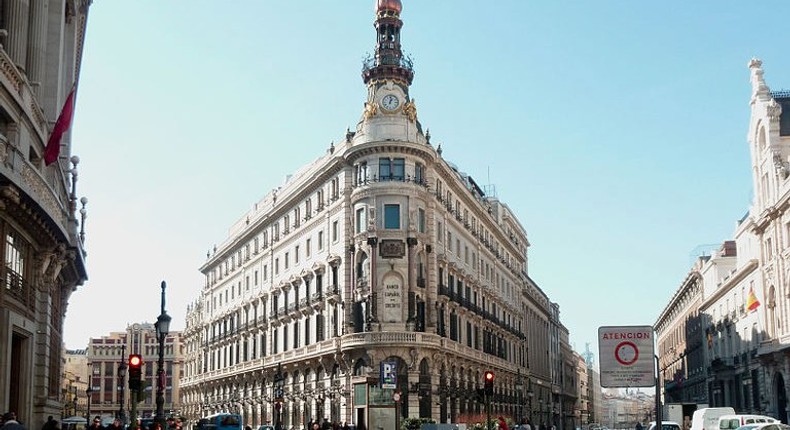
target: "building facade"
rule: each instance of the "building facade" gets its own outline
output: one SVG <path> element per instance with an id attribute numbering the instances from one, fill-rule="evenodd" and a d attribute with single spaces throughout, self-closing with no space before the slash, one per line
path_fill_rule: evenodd
<path id="1" fill-rule="evenodd" d="M 143 396 L 138 399 L 137 410 L 138 417 L 146 418 L 154 417 L 156 409 L 155 399 L 159 349 L 159 344 L 154 325 L 149 323 L 136 323 L 128 326 L 124 332 L 115 332 L 97 339 L 90 339 L 86 355 L 86 363 L 90 392 L 89 396 L 91 416 L 119 417 L 125 422 L 129 421 L 132 398 L 129 390 L 125 366 L 130 354 L 139 354 L 143 356 L 142 377 Z M 183 375 L 184 351 L 181 332 L 169 332 L 165 339 L 164 358 L 165 384 L 163 409 L 166 415 L 179 415 L 183 413 L 180 401 L 180 380 Z"/>
<path id="2" fill-rule="evenodd" d="M 790 288 L 790 266 L 787 261 L 790 250 L 790 166 L 790 91 L 771 91 L 765 81 L 761 60 L 753 59 L 749 64 L 752 84 L 751 113 L 748 139 L 751 155 L 754 192 L 754 201 L 746 221 L 756 238 L 758 250 L 756 254 L 759 274 L 755 283 L 761 281 L 761 285 L 755 285 L 756 293 L 763 306 L 757 307 L 758 321 L 756 332 L 760 345 L 756 353 L 761 366 L 764 389 L 760 391 L 760 399 L 754 402 L 784 422 L 788 423 L 788 387 L 790 360 L 787 353 L 790 349 L 790 322 L 788 292 Z"/>
<path id="3" fill-rule="evenodd" d="M 60 416 L 65 402 L 73 400 L 63 395 L 61 379 L 63 372 L 63 324 L 71 293 L 87 279 L 83 241 L 84 200 L 81 207 L 76 192 L 78 158 L 73 157 L 69 132 L 60 139 L 59 157 L 52 165 L 45 165 L 44 154 L 49 135 L 79 75 L 88 11 L 90 0 L 0 1 L 0 148 L 0 227 L 5 244 L 0 249 L 4 263 L 0 276 L 3 286 L 0 290 L 0 364 L 0 411 L 15 411 L 28 428 L 40 428 L 49 415 Z"/>
<path id="4" fill-rule="evenodd" d="M 76 350 L 64 350 L 63 377 L 62 375 L 61 397 L 63 400 L 63 409 L 61 417 L 65 418 L 76 416 L 84 416 L 87 411 L 87 390 L 88 386 L 87 379 L 88 372 L 86 350 L 82 349 Z"/>
<path id="5" fill-rule="evenodd" d="M 418 120 L 417 109 L 409 91 L 414 76 L 411 60 L 401 52 L 401 3 L 397 0 L 379 0 L 375 11 L 376 51 L 363 66 L 363 80 L 368 90 L 361 119 L 339 144 L 333 144 L 321 158 L 301 169 L 264 198 L 231 229 L 230 237 L 212 251 L 201 269 L 207 279 L 198 299 L 189 309 L 185 333 L 185 372 L 182 381 L 182 403 L 188 419 L 223 411 L 238 411 L 251 426 L 269 423 L 301 428 L 312 418 L 366 425 L 395 422 L 396 417 L 429 417 L 440 423 L 479 421 L 484 411 L 475 394 L 487 369 L 496 372 L 493 413 L 514 418 L 527 398 L 525 388 L 544 386 L 547 412 L 556 398 L 545 352 L 548 348 L 549 301 L 527 276 L 527 233 L 512 211 L 494 196 L 485 194 L 475 180 L 444 158 Z M 526 317 L 542 321 L 535 329 L 545 331 L 528 354 Z M 529 356 L 546 370 L 534 379 L 527 364 Z"/>
<path id="6" fill-rule="evenodd" d="M 767 414 L 788 422 L 787 375 L 790 362 L 786 356 L 790 348 L 788 321 L 790 273 L 787 262 L 790 251 L 790 180 L 790 91 L 770 91 L 765 81 L 761 60 L 753 59 L 749 64 L 752 88 L 750 125 L 748 135 L 755 196 L 748 213 L 737 224 L 733 240 L 725 242 L 716 254 L 697 262 L 656 323 L 665 402 L 687 402 L 708 404 L 712 406 L 733 406 L 738 412 Z"/>
<path id="7" fill-rule="evenodd" d="M 654 324 L 656 335 L 656 345 L 658 349 L 660 380 L 662 385 L 663 403 L 707 403 L 708 395 L 705 364 L 705 336 L 700 308 L 703 296 L 701 269 L 710 257 L 704 256 L 698 258 L 692 268 Z"/>

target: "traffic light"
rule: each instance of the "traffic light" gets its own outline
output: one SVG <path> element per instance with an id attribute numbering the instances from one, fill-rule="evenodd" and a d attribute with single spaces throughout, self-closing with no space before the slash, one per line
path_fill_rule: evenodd
<path id="1" fill-rule="evenodd" d="M 484 389 L 485 395 L 490 396 L 494 395 L 494 382 L 495 376 L 493 371 L 486 371 L 484 377 Z"/>
<path id="2" fill-rule="evenodd" d="M 143 362 L 141 355 L 137 354 L 130 354 L 128 362 L 129 388 L 131 390 L 139 390 L 141 387 L 141 370 Z"/>

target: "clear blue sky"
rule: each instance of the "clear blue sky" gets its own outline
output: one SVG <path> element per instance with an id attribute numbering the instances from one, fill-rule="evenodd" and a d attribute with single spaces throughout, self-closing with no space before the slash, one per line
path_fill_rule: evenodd
<path id="1" fill-rule="evenodd" d="M 652 324 L 689 270 L 696 247 L 730 239 L 737 220 L 746 213 L 752 197 L 747 141 L 750 90 L 748 60 L 761 57 L 771 89 L 790 88 L 788 36 L 782 17 L 790 16 L 790 3 L 783 1 L 642 2 L 638 1 L 404 0 L 402 42 L 415 61 L 416 76 L 411 90 L 422 124 L 430 129 L 433 143 L 442 143 L 443 155 L 482 184 L 495 184 L 498 196 L 514 210 L 529 234 L 529 274 L 561 308 L 561 316 L 578 351 L 589 341 L 595 353 L 598 326 Z M 168 281 L 168 308 L 177 330 L 183 328 L 186 305 L 197 298 L 204 281 L 198 270 L 212 244 L 224 242 L 229 227 L 286 176 L 320 155 L 359 120 L 367 91 L 360 77 L 361 58 L 374 47 L 374 0 L 313 1 L 101 0 L 91 6 L 73 134 L 74 152 L 81 157 L 78 193 L 89 198 L 86 234 L 90 280 L 71 296 L 64 337 L 68 348 L 85 348 L 88 338 L 124 329 L 127 323 L 154 321 L 159 312 L 159 282 Z"/>

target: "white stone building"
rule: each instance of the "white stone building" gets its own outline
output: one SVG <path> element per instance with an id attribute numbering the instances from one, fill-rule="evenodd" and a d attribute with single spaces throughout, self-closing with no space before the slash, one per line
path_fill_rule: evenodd
<path id="1" fill-rule="evenodd" d="M 493 414 L 514 417 L 528 397 L 516 391 L 518 375 L 524 378 L 520 389 L 546 387 L 546 407 L 551 399 L 549 364 L 541 351 L 548 351 L 549 299 L 527 278 L 527 233 L 511 210 L 494 196 L 486 195 L 473 178 L 446 161 L 418 120 L 417 109 L 408 89 L 414 76 L 411 62 L 400 50 L 400 0 L 379 0 L 376 9 L 377 52 L 364 65 L 363 79 L 368 89 L 364 112 L 355 129 L 315 161 L 299 170 L 242 216 L 224 243 L 214 249 L 201 269 L 207 280 L 197 301 L 189 308 L 184 338 L 186 347 L 182 397 L 183 413 L 190 419 L 221 411 L 239 411 L 250 426 L 271 423 L 302 428 L 312 418 L 366 425 L 395 422 L 395 417 L 430 417 L 441 423 L 479 420 L 483 410 L 475 396 L 487 369 L 496 372 Z M 533 354 L 542 374 L 533 383 L 527 363 L 526 314 L 540 321 Z M 395 389 L 379 389 L 379 384 L 391 384 Z"/>
<path id="2" fill-rule="evenodd" d="M 752 89 L 750 125 L 748 135 L 755 196 L 748 213 L 737 224 L 734 241 L 726 241 L 719 252 L 709 258 L 699 260 L 656 323 L 665 402 L 689 401 L 717 406 L 733 406 L 738 412 L 768 414 L 787 422 L 789 408 L 787 394 L 790 342 L 790 266 L 786 263 L 790 252 L 790 183 L 790 91 L 771 91 L 765 83 L 761 60 L 754 59 L 750 63 Z M 700 370 L 696 345 L 702 345 L 703 366 Z M 699 391 L 700 374 L 704 375 L 706 392 Z"/>
<path id="3" fill-rule="evenodd" d="M 760 394 L 762 407 L 787 423 L 789 370 L 790 332 L 790 268 L 787 261 L 790 250 L 790 178 L 790 163 L 790 91 L 771 91 L 766 84 L 761 61 L 755 59 L 750 62 L 752 89 L 750 126 L 748 137 L 752 161 L 754 197 L 748 220 L 752 231 L 756 236 L 759 249 L 757 253 L 760 287 L 756 286 L 758 298 L 763 305 L 759 307 L 758 329 L 761 342 L 757 354 L 763 368 L 766 387 Z"/>

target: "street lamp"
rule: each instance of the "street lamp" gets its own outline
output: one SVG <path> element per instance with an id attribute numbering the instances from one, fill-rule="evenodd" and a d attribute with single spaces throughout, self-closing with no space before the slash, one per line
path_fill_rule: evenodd
<path id="1" fill-rule="evenodd" d="M 277 369 L 274 378 L 274 391 L 275 421 L 275 430 L 282 430 L 281 413 L 283 400 L 284 388 L 284 378 L 282 372 L 281 363 L 278 363 Z"/>
<path id="2" fill-rule="evenodd" d="M 127 370 L 128 366 L 126 365 L 125 356 L 125 343 L 122 347 L 122 352 L 118 369 L 118 390 L 120 391 L 119 396 L 119 405 L 118 418 L 122 424 L 126 424 L 124 407 L 125 409 L 125 385 Z"/>
<path id="3" fill-rule="evenodd" d="M 523 383 L 520 371 L 518 368 L 517 378 L 516 376 L 515 386 L 517 399 L 517 423 L 520 424 L 522 423 L 522 399 Z"/>
<path id="4" fill-rule="evenodd" d="M 166 428 L 166 422 L 163 409 L 164 405 L 165 375 L 164 362 L 164 343 L 169 331 L 169 325 L 172 318 L 165 312 L 165 294 L 166 284 L 164 280 L 161 283 L 161 312 L 155 324 L 155 329 L 159 344 L 157 376 L 156 399 L 156 408 L 155 421 L 159 423 L 162 429 Z"/>
<path id="5" fill-rule="evenodd" d="M 93 390 L 89 381 L 89 385 L 86 390 L 87 400 L 86 421 L 88 423 L 90 423 L 91 417 L 91 403 Z"/>

